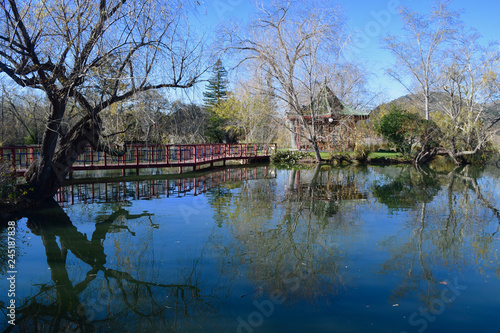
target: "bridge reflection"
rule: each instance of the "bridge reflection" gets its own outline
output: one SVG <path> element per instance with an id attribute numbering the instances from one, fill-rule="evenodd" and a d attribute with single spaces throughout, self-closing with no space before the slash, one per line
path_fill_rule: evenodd
<path id="1" fill-rule="evenodd" d="M 113 202 L 129 200 L 150 199 L 164 197 L 180 197 L 192 195 L 195 196 L 204 193 L 225 183 L 230 182 L 254 180 L 272 178 L 276 178 L 276 169 L 266 166 L 254 168 L 228 168 L 198 177 L 171 179 L 153 179 L 134 181 L 124 181 L 122 178 L 115 182 L 107 182 L 101 183 L 97 182 L 88 184 L 73 184 L 60 188 L 55 197 L 56 201 L 62 206 L 71 205 L 78 203 L 92 203 Z"/>

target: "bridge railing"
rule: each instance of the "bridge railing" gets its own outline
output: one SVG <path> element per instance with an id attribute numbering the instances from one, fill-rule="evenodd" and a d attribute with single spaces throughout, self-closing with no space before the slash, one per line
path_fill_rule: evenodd
<path id="1" fill-rule="evenodd" d="M 191 165 L 197 165 L 232 159 L 247 158 L 266 156 L 270 156 L 276 149 L 276 144 L 256 143 L 244 143 L 242 144 L 202 144 L 180 145 L 128 145 L 126 153 L 122 156 L 117 156 L 104 152 L 94 150 L 91 146 L 87 146 L 82 154 L 81 153 L 71 167 L 79 169 L 91 168 L 150 167 L 157 167 Z M 24 146 L 22 147 L 0 147 L 0 157 L 9 161 L 15 171 L 22 171 L 28 168 L 30 164 L 38 158 L 40 153 L 40 146 Z"/>

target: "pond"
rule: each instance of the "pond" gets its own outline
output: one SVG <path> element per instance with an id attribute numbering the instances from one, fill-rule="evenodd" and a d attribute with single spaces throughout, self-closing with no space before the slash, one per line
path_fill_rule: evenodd
<path id="1" fill-rule="evenodd" d="M 500 170 L 494 166 L 456 168 L 448 172 L 404 166 L 370 167 L 325 167 L 300 170 L 283 170 L 264 166 L 253 168 L 234 168 L 192 179 L 157 179 L 133 182 L 81 184 L 63 189 L 57 197 L 61 202 L 15 222 L 15 265 L 9 267 L 7 227 L 1 231 L 0 299 L 3 311 L 0 330 L 8 332 L 274 332 L 497 332 L 500 288 Z M 9 325 L 8 306 L 15 300 L 15 326 Z M 14 288 L 15 298 L 7 292 Z"/>

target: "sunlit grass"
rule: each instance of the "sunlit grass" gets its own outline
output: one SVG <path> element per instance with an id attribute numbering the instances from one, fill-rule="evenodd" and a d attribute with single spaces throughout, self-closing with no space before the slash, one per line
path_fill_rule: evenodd
<path id="1" fill-rule="evenodd" d="M 379 151 L 381 152 L 371 152 L 368 157 L 371 158 L 402 158 L 403 156 L 402 154 L 395 152 Z"/>

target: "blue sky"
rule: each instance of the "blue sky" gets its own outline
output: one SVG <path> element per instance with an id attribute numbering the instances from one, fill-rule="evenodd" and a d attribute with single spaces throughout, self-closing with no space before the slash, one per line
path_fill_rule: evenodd
<path id="1" fill-rule="evenodd" d="M 361 31 L 368 31 L 370 35 L 358 49 L 360 59 L 374 75 L 370 79 L 371 89 L 381 92 L 387 101 L 404 95 L 408 92 L 396 82 L 385 75 L 385 69 L 393 64 L 394 60 L 388 51 L 381 48 L 379 40 L 389 33 L 396 35 L 400 34 L 401 23 L 399 15 L 395 14 L 393 9 L 399 5 L 403 5 L 421 13 L 429 13 L 435 0 L 349 0 L 339 1 L 331 0 L 332 5 L 339 5 L 345 12 L 349 25 L 354 29 Z M 500 2 L 493 0 L 453 0 L 451 7 L 456 10 L 463 10 L 462 19 L 467 27 L 475 27 L 484 38 L 484 42 L 499 41 L 500 27 L 498 16 L 500 12 Z M 247 22 L 253 10 L 253 0 L 205 0 L 200 2 L 204 4 L 199 17 L 208 26 L 204 27 L 211 30 L 216 24 L 228 20 L 235 20 L 243 25 Z"/>

